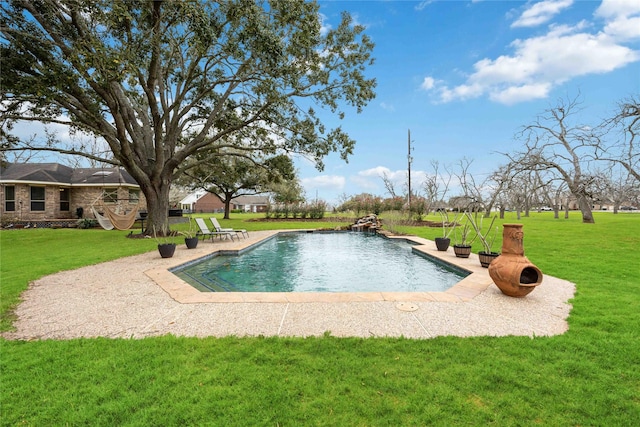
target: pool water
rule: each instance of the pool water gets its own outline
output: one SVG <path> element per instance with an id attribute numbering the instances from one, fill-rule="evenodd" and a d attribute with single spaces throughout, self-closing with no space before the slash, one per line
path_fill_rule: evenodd
<path id="1" fill-rule="evenodd" d="M 365 233 L 343 232 L 314 232 L 310 233 L 286 233 L 280 234 L 239 255 L 219 255 L 173 270 L 174 274 L 201 291 L 210 292 L 348 292 L 439 292 L 447 290 L 463 278 L 464 274 L 453 271 L 412 252 L 411 245 L 403 240 L 399 241 Z"/>

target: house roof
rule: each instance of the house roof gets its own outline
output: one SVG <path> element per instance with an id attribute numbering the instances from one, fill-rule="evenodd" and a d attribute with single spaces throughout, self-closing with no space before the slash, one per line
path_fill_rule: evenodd
<path id="1" fill-rule="evenodd" d="M 205 195 L 208 193 L 204 190 L 199 190 L 195 192 L 188 195 L 179 202 L 181 204 L 192 204 L 196 202 Z"/>
<path id="2" fill-rule="evenodd" d="M 268 196 L 250 195 L 240 196 L 231 200 L 233 203 L 239 205 L 267 205 L 269 200 Z"/>
<path id="3" fill-rule="evenodd" d="M 245 196 L 240 196 L 232 199 L 232 203 L 238 205 L 267 205 L 269 200 L 268 196 L 252 195 L 247 195 Z M 178 203 L 183 204 L 192 204 L 198 201 L 203 197 L 207 195 L 207 192 L 203 190 L 199 190 L 190 194 L 183 199 Z"/>
<path id="4" fill-rule="evenodd" d="M 6 184 L 11 183 L 48 184 L 57 184 L 73 186 L 98 186 L 113 185 L 138 186 L 137 182 L 124 169 L 116 167 L 104 168 L 73 168 L 56 163 L 13 163 L 4 168 L 0 169 L 0 183 Z"/>

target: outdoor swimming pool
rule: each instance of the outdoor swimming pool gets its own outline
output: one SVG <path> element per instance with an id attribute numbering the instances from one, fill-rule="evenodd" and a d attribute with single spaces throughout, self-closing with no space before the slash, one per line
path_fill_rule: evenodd
<path id="1" fill-rule="evenodd" d="M 440 265 L 412 252 L 411 245 L 404 240 L 390 239 L 365 233 L 343 232 L 324 232 L 296 233 L 281 233 L 238 255 L 223 255 L 213 256 L 197 262 L 176 268 L 172 272 L 198 290 L 205 292 L 441 292 L 447 290 L 463 278 L 465 274 Z"/>

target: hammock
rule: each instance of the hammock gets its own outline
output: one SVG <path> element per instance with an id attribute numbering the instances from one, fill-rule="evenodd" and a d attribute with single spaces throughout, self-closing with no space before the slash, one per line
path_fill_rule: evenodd
<path id="1" fill-rule="evenodd" d="M 102 215 L 92 206 L 91 208 L 95 217 L 100 225 L 106 230 L 110 230 L 114 229 L 114 226 L 108 218 Z"/>
<path id="2" fill-rule="evenodd" d="M 127 214 L 118 214 L 114 212 L 108 207 L 104 205 L 105 213 L 113 227 L 119 230 L 127 230 L 131 228 L 135 222 L 137 217 L 139 204 Z"/>

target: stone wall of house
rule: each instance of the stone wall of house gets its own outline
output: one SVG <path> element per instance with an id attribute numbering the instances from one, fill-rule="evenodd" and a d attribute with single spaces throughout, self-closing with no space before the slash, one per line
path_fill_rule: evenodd
<path id="1" fill-rule="evenodd" d="M 15 211 L 6 211 L 5 185 L 0 186 L 0 215 L 3 221 L 38 221 L 56 219 L 77 219 L 77 208 L 83 207 L 83 218 L 94 218 L 91 208 L 92 204 L 99 205 L 102 201 L 102 187 L 70 187 L 68 210 L 61 210 L 60 200 L 61 186 L 45 186 L 45 201 L 44 211 L 31 211 L 31 186 L 24 184 L 15 184 Z M 137 207 L 142 210 L 146 209 L 146 203 L 143 193 L 138 190 L 139 198 L 141 202 L 139 207 L 137 200 L 130 200 L 129 187 L 117 187 L 117 203 L 105 203 L 111 208 L 119 212 L 127 212 Z"/>
<path id="2" fill-rule="evenodd" d="M 31 190 L 32 186 L 24 184 L 15 184 L 15 211 L 6 211 L 5 186 L 2 186 L 1 193 L 2 207 L 1 205 L 0 210 L 3 220 L 28 221 L 34 221 L 52 219 L 68 219 L 72 218 L 71 206 L 68 211 L 61 211 L 60 206 L 60 194 L 61 190 L 59 186 L 36 186 L 44 189 L 44 210 L 32 210 L 31 195 Z"/>
<path id="3" fill-rule="evenodd" d="M 146 200 L 142 191 L 135 189 L 131 189 L 133 191 L 137 191 L 140 203 L 136 200 L 130 198 L 130 189 L 126 187 L 117 187 L 117 201 L 113 202 L 103 200 L 102 196 L 103 192 L 103 188 L 95 187 L 97 188 L 78 188 L 75 193 L 72 193 L 72 209 L 75 214 L 77 208 L 82 206 L 85 218 L 96 218 L 91 210 L 92 204 L 98 212 L 103 213 L 104 209 L 103 206 L 107 206 L 112 210 L 121 213 L 129 212 L 133 209 L 146 210 Z M 110 189 L 116 189 L 112 187 Z"/>

